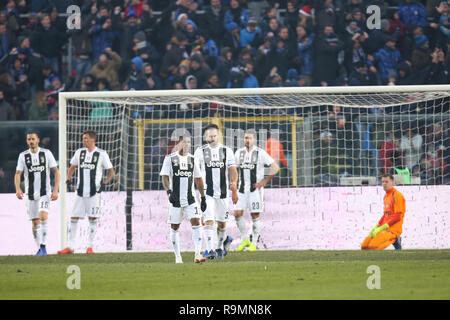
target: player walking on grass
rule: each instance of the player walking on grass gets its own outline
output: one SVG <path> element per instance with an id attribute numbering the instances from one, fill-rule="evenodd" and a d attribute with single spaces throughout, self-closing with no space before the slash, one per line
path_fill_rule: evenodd
<path id="1" fill-rule="evenodd" d="M 392 244 L 396 243 L 396 241 L 400 236 L 402 232 L 402 227 L 405 211 L 405 200 L 403 194 L 393 187 L 394 183 L 394 177 L 390 174 L 384 174 L 382 177 L 382 184 L 383 188 L 386 193 L 384 197 L 384 214 L 375 227 L 372 228 L 368 236 L 361 245 L 361 249 L 366 250 L 382 250 Z"/>
<path id="2" fill-rule="evenodd" d="M 194 263 L 200 263 L 206 261 L 206 258 L 202 257 L 201 252 L 202 233 L 201 218 L 195 197 L 194 180 L 201 196 L 201 208 L 202 212 L 206 210 L 207 206 L 204 191 L 204 187 L 198 160 L 189 152 L 191 148 L 191 137 L 180 137 L 176 149 L 177 151 L 165 157 L 160 174 L 162 177 L 163 186 L 168 195 L 169 205 L 169 213 L 168 222 L 171 226 L 170 233 L 170 238 L 174 250 L 176 263 L 183 263 L 180 251 L 179 228 L 185 213 L 191 223 L 192 229 L 192 238 L 194 245 Z"/>
<path id="3" fill-rule="evenodd" d="M 230 236 L 226 237 L 226 222 L 228 221 L 229 209 L 228 187 L 232 192 L 232 201 L 234 205 L 238 202 L 237 183 L 237 171 L 233 152 L 230 148 L 219 143 L 219 130 L 218 126 L 214 124 L 210 124 L 205 129 L 205 135 L 207 144 L 197 149 L 194 154 L 194 157 L 199 159 L 200 167 L 206 188 L 206 198 L 207 208 L 204 214 L 203 218 L 206 247 L 203 257 L 207 257 L 210 259 L 219 258 L 223 258 L 226 254 L 232 239 Z M 218 234 L 216 245 L 214 245 L 214 233 Z M 215 229 L 214 222 L 217 222 L 217 229 Z"/>
<path id="4" fill-rule="evenodd" d="M 246 247 L 248 251 L 256 251 L 256 245 L 259 237 L 260 225 L 260 214 L 264 209 L 264 186 L 279 172 L 279 167 L 272 157 L 264 150 L 256 146 L 256 132 L 253 130 L 248 130 L 244 136 L 244 143 L 245 147 L 237 150 L 235 154 L 235 160 L 239 169 L 239 199 L 234 212 L 236 223 L 241 234 L 241 242 L 236 251 L 243 251 Z M 249 209 L 252 219 L 252 242 L 247 235 L 247 231 L 244 219 L 242 217 L 245 209 Z M 264 167 L 270 167 L 270 172 L 268 176 L 264 177 Z"/>
<path id="5" fill-rule="evenodd" d="M 27 214 L 32 222 L 32 233 L 38 248 L 36 256 L 47 256 L 46 245 L 48 231 L 47 222 L 49 210 L 49 202 L 58 199 L 58 195 L 60 179 L 60 174 L 54 157 L 52 151 L 39 147 L 40 138 L 36 132 L 29 132 L 26 136 L 26 141 L 29 149 L 19 154 L 19 156 L 14 180 L 16 192 L 16 197 L 21 200 L 26 197 Z M 55 185 L 51 193 L 50 172 L 53 173 L 55 180 Z M 25 195 L 23 192 L 20 185 L 22 172 L 24 173 Z"/>
<path id="6" fill-rule="evenodd" d="M 93 250 L 94 240 L 97 229 L 97 221 L 100 216 L 100 194 L 111 181 L 114 177 L 115 173 L 114 169 L 107 152 L 101 149 L 97 148 L 95 144 L 97 136 L 96 132 L 92 130 L 84 131 L 82 138 L 84 147 L 77 150 L 71 160 L 67 175 L 66 184 L 69 185 L 71 178 L 78 167 L 77 193 L 72 213 L 68 237 L 68 247 L 57 252 L 60 254 L 69 254 L 74 253 L 74 248 L 79 218 L 83 220 L 86 214 L 89 220 L 88 247 L 86 253 L 93 254 Z M 108 175 L 106 180 L 102 182 L 103 170 L 108 170 Z"/>

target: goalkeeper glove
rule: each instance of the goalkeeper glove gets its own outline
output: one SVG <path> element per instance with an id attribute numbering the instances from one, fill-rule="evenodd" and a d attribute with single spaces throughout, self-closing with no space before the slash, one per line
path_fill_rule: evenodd
<path id="1" fill-rule="evenodd" d="M 375 226 L 370 230 L 369 235 L 372 239 L 374 236 L 374 234 L 373 234 L 375 230 L 375 229 L 379 227 L 379 225 L 377 222 L 376 226 Z"/>
<path id="2" fill-rule="evenodd" d="M 206 197 L 201 197 L 201 209 L 203 213 L 206 209 L 207 207 L 206 201 Z"/>
<path id="3" fill-rule="evenodd" d="M 176 198 L 172 191 L 173 190 L 168 190 L 167 193 L 169 197 L 169 202 L 173 205 L 175 204 L 176 200 Z"/>
<path id="4" fill-rule="evenodd" d="M 389 228 L 389 225 L 386 223 L 381 226 L 374 228 L 372 234 L 373 232 L 373 237 L 374 237 L 380 232 Z"/>

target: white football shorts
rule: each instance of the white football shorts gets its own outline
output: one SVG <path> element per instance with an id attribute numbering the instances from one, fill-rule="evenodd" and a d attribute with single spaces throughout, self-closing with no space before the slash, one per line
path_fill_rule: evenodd
<path id="1" fill-rule="evenodd" d="M 37 219 L 41 218 L 40 217 L 40 212 L 49 212 L 50 197 L 47 195 L 45 195 L 40 197 L 40 199 L 35 200 L 31 200 L 27 199 L 26 201 L 27 213 L 29 217 L 30 220 Z"/>
<path id="2" fill-rule="evenodd" d="M 168 218 L 167 222 L 170 224 L 181 224 L 182 221 L 185 215 L 189 220 L 195 218 L 196 218 L 200 219 L 201 217 L 200 211 L 197 205 L 197 203 L 193 203 L 193 204 L 181 207 L 174 207 L 169 201 L 169 211 Z"/>
<path id="3" fill-rule="evenodd" d="M 77 195 L 76 196 L 75 202 L 72 213 L 72 217 L 83 219 L 86 215 L 90 218 L 100 218 L 100 202 L 101 198 L 99 193 L 98 193 L 91 197 L 81 197 Z"/>
<path id="4" fill-rule="evenodd" d="M 239 193 L 238 196 L 239 198 L 234 210 L 240 211 L 244 211 L 247 209 L 252 213 L 260 213 L 264 211 L 263 192 L 264 192 L 262 188 L 258 189 L 257 189 L 252 192 L 249 191 L 244 193 Z"/>
<path id="5" fill-rule="evenodd" d="M 203 222 L 210 221 L 227 222 L 229 214 L 229 198 L 221 199 L 217 199 L 210 196 L 206 195 L 207 210 L 203 213 Z"/>

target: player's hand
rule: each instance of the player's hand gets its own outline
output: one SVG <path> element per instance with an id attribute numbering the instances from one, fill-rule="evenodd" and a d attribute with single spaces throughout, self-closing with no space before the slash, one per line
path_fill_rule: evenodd
<path id="1" fill-rule="evenodd" d="M 100 187 L 98 191 L 96 192 L 99 193 L 100 193 L 105 190 L 105 186 L 106 186 L 104 182 L 102 181 L 100 185 Z"/>
<path id="2" fill-rule="evenodd" d="M 200 205 L 202 212 L 205 212 L 207 208 L 206 197 L 201 197 L 201 207 Z"/>
<path id="3" fill-rule="evenodd" d="M 23 194 L 22 190 L 18 190 L 20 191 L 16 192 L 16 197 L 21 200 L 23 199 Z"/>
<path id="4" fill-rule="evenodd" d="M 229 189 L 233 192 L 237 192 L 237 187 L 236 183 L 231 183 L 229 188 L 231 188 Z"/>
<path id="5" fill-rule="evenodd" d="M 256 188 L 259 189 L 265 186 L 266 184 L 263 179 L 262 181 L 258 182 L 253 185 L 255 189 Z"/>
<path id="6" fill-rule="evenodd" d="M 50 197 L 52 201 L 54 201 L 58 199 L 58 192 L 54 192 L 56 191 L 52 192 L 51 197 Z"/>
<path id="7" fill-rule="evenodd" d="M 373 233 L 373 237 L 374 237 L 380 232 L 389 228 L 389 225 L 386 223 L 381 226 L 374 228 Z"/>
<path id="8" fill-rule="evenodd" d="M 169 202 L 173 205 L 175 204 L 176 200 L 176 198 L 173 192 L 171 191 L 173 190 L 168 190 L 167 193 L 169 198 Z"/>
<path id="9" fill-rule="evenodd" d="M 238 201 L 238 195 L 237 191 L 233 191 L 235 192 L 232 192 L 232 200 L 233 204 L 236 204 Z"/>

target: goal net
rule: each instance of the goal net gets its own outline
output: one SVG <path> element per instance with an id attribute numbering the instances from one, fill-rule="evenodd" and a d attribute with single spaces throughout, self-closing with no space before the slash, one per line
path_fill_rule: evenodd
<path id="1" fill-rule="evenodd" d="M 98 132 L 97 146 L 107 151 L 115 168 L 116 176 L 113 182 L 102 196 L 102 214 L 117 217 L 114 223 L 109 222 L 103 243 L 122 245 L 128 249 L 145 249 L 148 243 L 164 243 L 166 234 L 150 235 L 148 230 L 159 227 L 152 224 L 151 215 L 168 207 L 159 174 L 164 157 L 171 152 L 179 135 L 189 135 L 192 139 L 192 153 L 204 143 L 204 126 L 213 122 L 220 128 L 221 142 L 235 151 L 244 146 L 244 131 L 250 128 L 257 131 L 257 145 L 266 150 L 280 165 L 281 170 L 266 186 L 266 212 L 279 201 L 288 200 L 293 211 L 297 210 L 304 201 L 301 191 L 324 187 L 378 186 L 383 173 L 394 173 L 397 185 L 414 185 L 425 186 L 450 184 L 450 174 L 448 166 L 450 149 L 449 133 L 450 123 L 449 102 L 450 86 L 393 87 L 343 87 L 239 89 L 60 93 L 59 161 L 63 182 L 71 158 L 76 150 L 82 146 L 82 133 L 89 129 Z M 72 209 L 70 201 L 74 190 L 63 186 L 61 193 L 61 246 L 65 243 L 67 220 Z M 324 211 L 319 199 L 317 203 L 308 203 L 312 211 Z M 147 212 L 139 217 L 137 207 Z"/>

